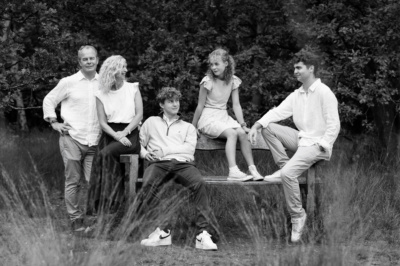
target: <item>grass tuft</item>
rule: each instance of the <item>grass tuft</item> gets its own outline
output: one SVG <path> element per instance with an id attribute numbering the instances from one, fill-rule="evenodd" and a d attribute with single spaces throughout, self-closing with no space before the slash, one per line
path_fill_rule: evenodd
<path id="1" fill-rule="evenodd" d="M 354 164 L 347 161 L 352 155 L 337 147 L 331 162 L 323 168 L 323 186 L 319 187 L 319 212 L 313 224 L 309 220 L 303 243 L 298 245 L 291 244 L 288 239 L 290 235 L 290 223 L 281 186 L 267 186 L 252 188 L 236 186 L 209 186 L 211 204 L 221 235 L 218 252 L 205 252 L 194 249 L 194 223 L 195 213 L 193 203 L 187 192 L 179 193 L 176 185 L 167 186 L 163 194 L 163 205 L 143 219 L 135 217 L 134 212 L 137 202 L 125 207 L 125 211 L 115 216 L 103 216 L 91 238 L 71 234 L 63 200 L 63 167 L 58 145 L 58 135 L 51 132 L 34 132 L 26 136 L 17 136 L 0 131 L 0 143 L 2 150 L 0 157 L 0 261 L 2 265 L 203 265 L 315 265 L 400 264 L 400 195 L 399 178 L 400 164 L 383 165 L 378 158 L 371 156 L 360 157 Z M 173 213 L 173 246 L 153 249 L 141 247 L 139 241 L 146 236 L 164 219 Z M 212 153 L 196 152 L 196 162 L 203 175 L 226 175 L 228 171 L 224 151 Z M 271 155 L 261 151 L 254 151 L 255 161 L 260 172 L 265 175 L 276 170 Z M 247 169 L 242 156 L 237 154 L 240 169 Z"/>

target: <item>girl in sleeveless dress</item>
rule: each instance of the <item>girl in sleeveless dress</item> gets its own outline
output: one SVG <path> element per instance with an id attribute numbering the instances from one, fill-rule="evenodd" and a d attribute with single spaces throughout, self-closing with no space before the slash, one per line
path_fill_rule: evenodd
<path id="1" fill-rule="evenodd" d="M 193 119 L 192 124 L 203 134 L 210 138 L 223 138 L 227 140 L 225 148 L 225 151 L 229 167 L 229 173 L 228 180 L 233 181 L 261 180 L 264 178 L 258 172 L 254 163 L 251 146 L 246 134 L 249 130 L 245 121 L 244 122 L 243 114 L 239 99 L 239 94 L 238 89 L 241 83 L 240 79 L 234 75 L 235 69 L 235 63 L 232 56 L 226 51 L 222 49 L 217 49 L 210 54 L 208 59 L 209 67 L 207 74 L 200 83 L 200 88 L 198 104 Z M 239 140 L 242 153 L 248 165 L 251 175 L 247 175 L 239 169 L 236 163 L 236 145 L 238 138 Z M 227 103 L 231 95 L 233 110 L 237 119 L 237 121 L 228 115 L 227 108 Z"/>
<path id="2" fill-rule="evenodd" d="M 99 89 L 95 95 L 98 119 L 103 132 L 102 136 L 98 145 L 92 168 L 90 182 L 87 205 L 87 214 L 95 214 L 103 211 L 108 212 L 113 212 L 117 210 L 124 199 L 124 171 L 119 162 L 119 158 L 121 154 L 139 154 L 140 150 L 139 133 L 138 126 L 143 116 L 143 109 L 142 98 L 139 89 L 139 84 L 126 82 L 125 77 L 127 70 L 127 64 L 125 59 L 121 55 L 111 56 L 105 60 L 101 67 L 99 75 Z"/>

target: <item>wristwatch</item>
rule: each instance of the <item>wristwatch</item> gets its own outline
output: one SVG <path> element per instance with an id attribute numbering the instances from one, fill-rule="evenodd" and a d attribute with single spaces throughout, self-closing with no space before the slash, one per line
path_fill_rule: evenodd
<path id="1" fill-rule="evenodd" d="M 242 127 L 247 127 L 247 123 L 245 122 L 244 122 L 239 125 Z"/>
<path id="2" fill-rule="evenodd" d="M 51 124 L 59 122 L 58 121 L 54 119 L 51 119 L 49 122 Z"/>

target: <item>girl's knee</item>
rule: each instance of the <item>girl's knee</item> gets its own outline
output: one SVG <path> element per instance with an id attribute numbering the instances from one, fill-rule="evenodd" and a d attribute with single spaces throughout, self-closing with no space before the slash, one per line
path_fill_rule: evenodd
<path id="1" fill-rule="evenodd" d="M 241 139 L 245 138 L 246 139 L 247 139 L 247 135 L 245 131 L 241 128 L 239 128 L 235 131 L 237 132 L 237 136 Z"/>
<path id="2" fill-rule="evenodd" d="M 236 131 L 237 130 L 231 129 L 229 129 L 225 131 L 225 134 L 226 138 L 237 138 L 238 134 Z"/>

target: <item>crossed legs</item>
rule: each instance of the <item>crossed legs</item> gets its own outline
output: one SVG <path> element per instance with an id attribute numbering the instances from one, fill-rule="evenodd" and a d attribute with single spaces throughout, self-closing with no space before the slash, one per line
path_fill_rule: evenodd
<path id="1" fill-rule="evenodd" d="M 293 221 L 304 216 L 305 212 L 302 206 L 299 183 L 297 178 L 305 171 L 311 167 L 317 161 L 328 158 L 327 152 L 321 152 L 317 144 L 310 146 L 302 146 L 298 147 L 298 131 L 289 127 L 279 125 L 271 122 L 266 128 L 262 130 L 262 134 L 271 151 L 275 162 L 281 170 L 281 175 L 285 198 L 288 210 Z M 294 152 L 293 158 L 288 157 L 286 150 Z"/>

